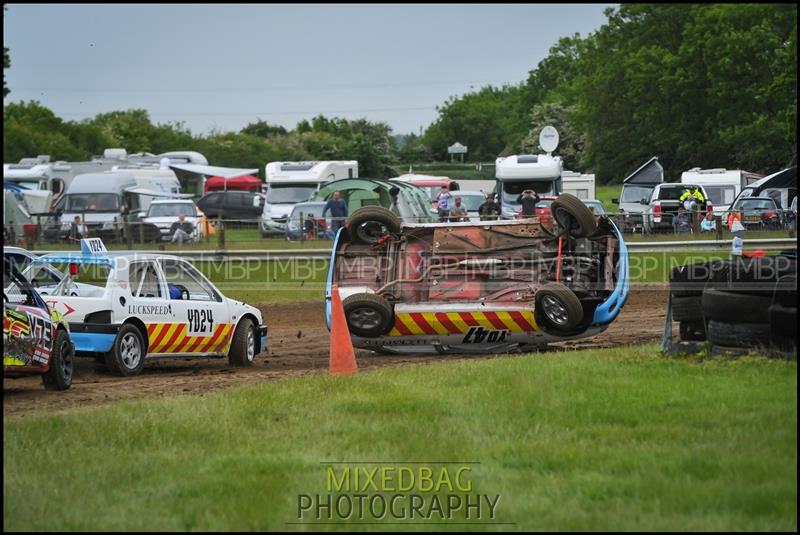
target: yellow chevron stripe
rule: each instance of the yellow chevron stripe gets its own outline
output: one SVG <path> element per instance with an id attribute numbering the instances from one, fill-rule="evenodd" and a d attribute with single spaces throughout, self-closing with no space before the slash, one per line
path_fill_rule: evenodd
<path id="1" fill-rule="evenodd" d="M 481 312 L 473 312 L 472 317 L 483 327 L 488 330 L 492 331 L 497 329 L 486 317 L 485 313 Z"/>
<path id="2" fill-rule="evenodd" d="M 423 317 L 438 334 L 443 335 L 449 334 L 448 329 L 437 320 L 434 313 L 422 313 Z"/>
<path id="3" fill-rule="evenodd" d="M 185 341 L 187 328 L 186 325 L 181 323 L 177 327 L 181 332 L 177 337 L 174 343 L 162 352 L 167 353 L 173 353 L 177 351 L 177 350 L 183 343 Z"/>
<path id="4" fill-rule="evenodd" d="M 228 324 L 223 331 L 222 340 L 225 340 L 224 345 L 219 351 L 224 353 L 228 352 L 232 343 L 232 336 L 229 338 L 230 333 L 233 328 L 233 324 Z"/>
<path id="5" fill-rule="evenodd" d="M 496 314 L 498 318 L 506 327 L 509 331 L 514 332 L 524 332 L 522 328 L 518 325 L 516 323 L 508 312 L 502 311 L 497 311 Z"/>
<path id="6" fill-rule="evenodd" d="M 412 334 L 417 335 L 425 335 L 425 333 L 413 320 L 409 314 L 400 314 L 396 316 L 401 322 Z"/>
<path id="7" fill-rule="evenodd" d="M 169 342 L 175 331 L 178 328 L 179 324 L 175 323 L 168 323 L 170 324 L 165 324 L 167 331 L 163 338 L 159 344 L 153 352 L 164 352 L 165 347 Z"/>
<path id="8" fill-rule="evenodd" d="M 461 318 L 460 313 L 454 312 L 448 312 L 447 315 L 448 319 L 457 327 L 462 334 L 468 332 L 470 328 L 466 321 Z"/>

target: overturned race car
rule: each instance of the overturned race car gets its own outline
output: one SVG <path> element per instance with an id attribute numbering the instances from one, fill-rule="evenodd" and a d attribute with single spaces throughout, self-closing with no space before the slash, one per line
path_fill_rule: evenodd
<path id="1" fill-rule="evenodd" d="M 621 233 L 607 216 L 596 216 L 576 197 L 563 193 L 551 204 L 552 216 L 546 220 L 535 217 L 520 220 L 459 223 L 405 224 L 391 211 L 377 206 L 357 209 L 337 235 L 331 256 L 326 295 L 327 325 L 331 325 L 331 291 L 337 285 L 354 346 L 388 353 L 411 352 L 494 352 L 540 346 L 548 343 L 600 334 L 620 313 L 628 294 L 628 253 Z"/>

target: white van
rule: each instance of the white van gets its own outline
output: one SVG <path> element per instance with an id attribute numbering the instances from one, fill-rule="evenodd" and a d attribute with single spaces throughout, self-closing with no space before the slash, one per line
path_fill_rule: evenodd
<path id="1" fill-rule="evenodd" d="M 353 178 L 358 178 L 358 161 L 349 161 L 270 162 L 266 165 L 265 174 L 267 191 L 260 226 L 260 232 L 262 236 L 285 233 L 287 220 L 295 204 L 309 200 L 310 196 L 324 184 L 334 180 Z"/>
<path id="2" fill-rule="evenodd" d="M 116 166 L 111 170 L 133 174 L 137 188 L 129 192 L 139 195 L 138 206 L 138 217 L 144 217 L 149 209 L 150 204 L 157 196 L 147 194 L 147 191 L 158 192 L 166 196 L 180 195 L 181 191 L 181 184 L 175 172 L 168 167 L 161 167 L 141 164 L 143 165 L 126 165 Z"/>
<path id="3" fill-rule="evenodd" d="M 727 211 L 742 189 L 762 177 L 762 175 L 740 170 L 727 170 L 723 168 L 703 169 L 697 167 L 681 173 L 681 183 L 695 184 L 703 186 L 713 205 L 714 215 L 721 215 Z"/>
<path id="4" fill-rule="evenodd" d="M 562 173 L 562 193 L 569 193 L 577 197 L 582 200 L 596 199 L 596 183 L 594 174 L 584 174 L 574 171 L 564 170 Z"/>

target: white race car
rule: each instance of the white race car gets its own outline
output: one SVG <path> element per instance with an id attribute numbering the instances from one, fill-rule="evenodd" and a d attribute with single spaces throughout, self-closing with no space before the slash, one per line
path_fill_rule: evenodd
<path id="1" fill-rule="evenodd" d="M 248 366 L 266 346 L 267 328 L 262 322 L 261 312 L 256 308 L 226 297 L 201 273 L 190 263 L 178 257 L 156 254 L 132 253 L 108 253 L 97 238 L 82 241 L 82 253 L 48 254 L 34 260 L 26 272 L 29 277 L 36 278 L 37 272 L 52 265 L 69 274 L 59 283 L 51 286 L 40 285 L 37 289 L 51 308 L 62 314 L 69 323 L 77 354 L 104 354 L 106 364 L 113 373 L 126 376 L 139 374 L 143 368 L 145 357 L 227 355 L 231 365 Z"/>

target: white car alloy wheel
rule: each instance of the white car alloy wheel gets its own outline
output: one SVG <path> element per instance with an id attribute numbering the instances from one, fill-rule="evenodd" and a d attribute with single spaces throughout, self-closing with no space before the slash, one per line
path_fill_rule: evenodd
<path id="1" fill-rule="evenodd" d="M 142 357 L 142 353 L 139 340 L 133 333 L 128 333 L 122 337 L 120 348 L 120 357 L 123 365 L 130 370 L 136 369 Z"/>

